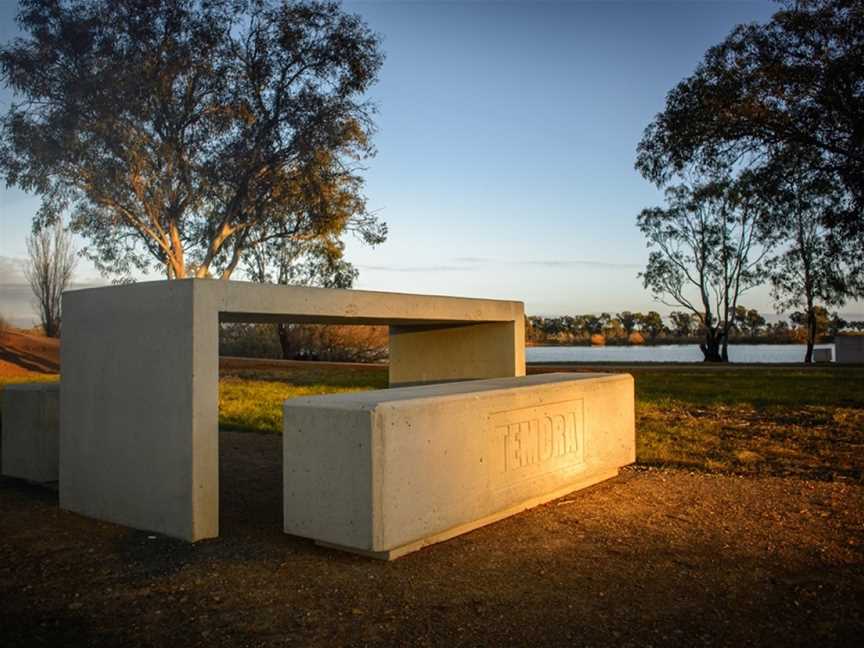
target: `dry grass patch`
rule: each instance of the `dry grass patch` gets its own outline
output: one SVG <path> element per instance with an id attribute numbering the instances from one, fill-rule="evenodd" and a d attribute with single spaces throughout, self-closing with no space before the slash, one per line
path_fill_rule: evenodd
<path id="1" fill-rule="evenodd" d="M 668 465 L 754 475 L 793 476 L 815 479 L 837 479 L 864 480 L 864 409 L 838 406 L 777 406 L 759 407 L 743 403 L 732 406 L 723 404 L 698 406 L 680 402 L 668 401 L 661 404 L 641 402 L 637 403 L 637 460 L 643 464 Z"/>

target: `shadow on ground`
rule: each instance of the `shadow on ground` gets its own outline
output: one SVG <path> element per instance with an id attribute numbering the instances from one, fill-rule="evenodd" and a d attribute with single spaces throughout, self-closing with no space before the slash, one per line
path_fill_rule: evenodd
<path id="1" fill-rule="evenodd" d="M 36 373 L 55 373 L 59 371 L 59 365 L 55 363 L 48 361 L 38 355 L 18 350 L 12 350 L 0 347 L 0 360 L 19 366 L 24 370 Z"/>

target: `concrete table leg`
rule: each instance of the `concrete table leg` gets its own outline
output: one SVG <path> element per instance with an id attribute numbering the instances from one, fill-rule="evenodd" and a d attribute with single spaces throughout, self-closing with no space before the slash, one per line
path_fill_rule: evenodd
<path id="1" fill-rule="evenodd" d="M 122 291 L 100 289 L 76 291 L 73 299 L 64 299 L 64 333 L 62 348 L 60 475 L 60 507 L 89 516 L 192 541 L 218 536 L 218 321 L 215 313 L 204 316 L 195 312 L 192 281 L 126 285 Z"/>

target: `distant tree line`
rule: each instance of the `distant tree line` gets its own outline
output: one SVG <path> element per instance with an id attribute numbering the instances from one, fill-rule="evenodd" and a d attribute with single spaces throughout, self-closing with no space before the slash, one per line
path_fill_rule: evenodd
<path id="1" fill-rule="evenodd" d="M 224 323 L 220 325 L 219 346 L 220 356 L 340 362 L 358 362 L 373 363 L 385 360 L 388 355 L 388 330 L 386 326 L 317 324 L 294 324 L 281 328 L 276 324 Z"/>
<path id="2" fill-rule="evenodd" d="M 614 314 L 608 313 L 551 317 L 537 316 L 526 316 L 526 339 L 529 344 L 571 345 L 642 345 L 691 343 L 700 343 L 706 334 L 702 320 L 690 311 L 671 311 L 666 318 L 654 310 L 647 313 L 624 311 Z M 785 319 L 769 322 L 755 309 L 738 305 L 732 318 L 729 339 L 732 343 L 805 343 L 809 334 L 808 315 L 800 311 L 793 312 Z M 824 307 L 816 306 L 816 341 L 826 341 L 841 332 L 864 332 L 864 321 L 846 321 L 836 313 L 829 313 Z"/>

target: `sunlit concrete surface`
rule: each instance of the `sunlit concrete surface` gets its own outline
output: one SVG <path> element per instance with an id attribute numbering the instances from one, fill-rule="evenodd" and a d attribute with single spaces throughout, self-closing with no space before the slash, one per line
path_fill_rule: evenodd
<path id="1" fill-rule="evenodd" d="M 558 373 L 516 378 L 484 380 L 299 398 L 285 401 L 283 418 L 284 528 L 287 533 L 313 538 L 318 542 L 388 560 L 454 536 L 616 475 L 619 468 L 635 461 L 634 384 L 631 375 Z"/>
<path id="2" fill-rule="evenodd" d="M 38 482 L 53 482 L 58 480 L 59 432 L 59 404 L 60 388 L 57 382 L 7 385 L 3 390 L 2 413 L 2 439 L 0 443 L 0 452 L 3 475 Z"/>
<path id="3" fill-rule="evenodd" d="M 89 516 L 192 541 L 218 536 L 218 330 L 220 321 L 276 322 L 280 321 L 390 325 L 394 354 L 391 360 L 391 382 L 416 383 L 524 375 L 524 309 L 521 302 L 281 286 L 211 280 L 191 279 L 102 287 L 63 293 L 62 395 L 60 481 L 60 506 Z"/>
<path id="4" fill-rule="evenodd" d="M 835 359 L 836 363 L 853 364 L 864 364 L 864 335 L 844 334 L 839 334 L 834 337 Z"/>

